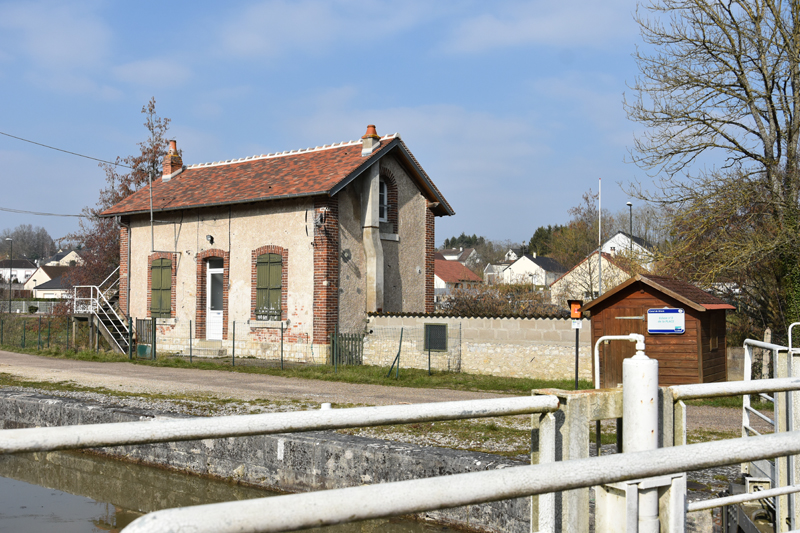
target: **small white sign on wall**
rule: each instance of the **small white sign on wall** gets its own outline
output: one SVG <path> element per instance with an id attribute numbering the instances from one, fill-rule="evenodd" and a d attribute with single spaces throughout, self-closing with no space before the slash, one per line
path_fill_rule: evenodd
<path id="1" fill-rule="evenodd" d="M 660 309 L 648 309 L 647 314 L 647 325 L 649 334 L 681 334 L 685 333 L 685 310 L 680 308 L 662 308 Z"/>

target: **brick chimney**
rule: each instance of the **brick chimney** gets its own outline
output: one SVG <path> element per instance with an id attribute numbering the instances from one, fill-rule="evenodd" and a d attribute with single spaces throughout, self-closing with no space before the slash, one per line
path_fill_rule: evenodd
<path id="1" fill-rule="evenodd" d="M 362 158 L 371 155 L 380 145 L 380 138 L 376 131 L 375 125 L 368 125 L 367 130 L 364 136 L 362 136 Z"/>
<path id="2" fill-rule="evenodd" d="M 176 147 L 176 140 L 169 140 L 169 149 L 163 161 L 163 175 L 164 181 L 168 181 L 172 176 L 172 174 L 182 169 L 183 165 L 182 159 Z"/>

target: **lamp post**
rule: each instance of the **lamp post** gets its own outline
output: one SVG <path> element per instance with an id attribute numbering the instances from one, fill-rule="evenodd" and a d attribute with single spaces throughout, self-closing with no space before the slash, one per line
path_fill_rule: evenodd
<path id="1" fill-rule="evenodd" d="M 4 239 L 10 243 L 9 262 L 9 274 L 8 278 L 9 278 L 8 307 L 8 313 L 11 314 L 11 287 L 13 260 L 13 239 L 11 238 Z"/>
<path id="2" fill-rule="evenodd" d="M 632 254 L 632 242 L 633 244 L 632 237 L 633 239 L 632 230 L 632 202 L 628 201 L 627 204 L 629 208 L 630 231 L 629 236 L 630 250 L 631 256 Z"/>

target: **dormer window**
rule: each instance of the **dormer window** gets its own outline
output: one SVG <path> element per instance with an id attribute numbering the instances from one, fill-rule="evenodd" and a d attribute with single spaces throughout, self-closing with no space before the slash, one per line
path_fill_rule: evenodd
<path id="1" fill-rule="evenodd" d="M 381 179 L 379 182 L 379 222 L 388 222 L 388 190 L 387 185 L 385 181 Z"/>

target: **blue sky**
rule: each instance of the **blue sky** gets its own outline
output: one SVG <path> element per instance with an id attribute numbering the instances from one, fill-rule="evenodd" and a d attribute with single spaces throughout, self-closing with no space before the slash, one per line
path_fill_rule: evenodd
<path id="1" fill-rule="evenodd" d="M 633 0 L 517 1 L 474 2 L 289 0 L 254 2 L 109 2 L 0 2 L 0 131 L 102 159 L 130 155 L 147 135 L 140 109 L 154 95 L 160 116 L 172 118 L 170 136 L 178 140 L 186 165 L 358 139 L 372 122 L 381 134 L 398 132 L 456 210 L 454 217 L 437 218 L 437 244 L 461 231 L 495 239 L 528 240 L 537 226 L 567 222 L 569 207 L 579 204 L 583 193 L 603 179 L 603 207 L 615 212 L 624 209 L 628 197 L 616 183 L 645 177 L 642 171 L 624 161 L 639 125 L 628 121 L 622 105 L 623 94 L 637 74 L 631 55 L 640 41 L 632 16 Z M 0 207 L 74 214 L 94 203 L 105 176 L 96 163 L 0 136 Z M 43 226 L 57 239 L 77 227 L 76 219 L 0 213 L 0 230 L 24 223 Z"/>

